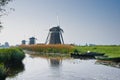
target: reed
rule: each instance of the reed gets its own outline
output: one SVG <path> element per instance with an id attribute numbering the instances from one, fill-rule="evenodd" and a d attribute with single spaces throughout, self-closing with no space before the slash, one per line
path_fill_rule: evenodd
<path id="1" fill-rule="evenodd" d="M 66 54 L 70 53 L 74 51 L 74 47 L 70 45 L 60 45 L 62 44 L 50 45 L 41 44 L 37 45 L 21 45 L 20 47 L 27 50 L 32 51 L 38 52 L 41 53 L 57 53 Z"/>

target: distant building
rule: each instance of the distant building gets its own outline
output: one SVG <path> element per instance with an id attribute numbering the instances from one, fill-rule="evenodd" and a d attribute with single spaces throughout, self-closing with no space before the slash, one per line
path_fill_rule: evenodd
<path id="1" fill-rule="evenodd" d="M 7 42 L 5 42 L 4 47 L 7 48 L 9 47 L 9 43 Z"/>
<path id="2" fill-rule="evenodd" d="M 26 44 L 26 40 L 22 40 L 22 45 L 25 45 Z"/>
<path id="3" fill-rule="evenodd" d="M 89 44 L 89 46 L 96 46 L 96 44 Z"/>
<path id="4" fill-rule="evenodd" d="M 30 46 L 31 44 L 35 44 L 35 40 L 36 38 L 35 37 L 31 37 L 30 39 L 29 37 L 29 42 Z"/>
<path id="5" fill-rule="evenodd" d="M 10 47 L 8 42 L 3 43 L 5 44 L 0 44 L 0 48 L 9 48 Z"/>

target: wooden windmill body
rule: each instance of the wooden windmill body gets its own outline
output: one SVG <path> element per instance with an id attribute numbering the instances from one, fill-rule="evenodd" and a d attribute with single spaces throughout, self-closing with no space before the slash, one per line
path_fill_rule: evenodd
<path id="1" fill-rule="evenodd" d="M 35 37 L 31 37 L 30 39 L 29 37 L 29 45 L 35 44 L 36 42 L 35 43 L 36 39 Z"/>
<path id="2" fill-rule="evenodd" d="M 23 40 L 21 41 L 23 46 L 24 45 L 26 44 L 26 40 Z"/>
<path id="3" fill-rule="evenodd" d="M 49 31 L 45 44 L 64 44 L 64 42 L 62 34 L 63 30 L 58 26 L 57 27 L 53 27 L 49 29 Z"/>

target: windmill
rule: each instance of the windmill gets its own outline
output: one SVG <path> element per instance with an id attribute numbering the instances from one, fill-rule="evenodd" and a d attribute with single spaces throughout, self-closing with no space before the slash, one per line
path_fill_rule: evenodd
<path id="1" fill-rule="evenodd" d="M 62 37 L 63 29 L 60 28 L 60 26 L 56 26 L 58 27 L 53 27 L 49 29 L 49 31 L 45 44 L 64 44 L 63 35 Z"/>
<path id="2" fill-rule="evenodd" d="M 22 45 L 26 45 L 26 42 L 28 41 L 25 40 L 20 41 L 22 42 Z"/>
<path id="3" fill-rule="evenodd" d="M 38 38 L 33 37 L 30 37 L 29 40 L 29 45 L 35 44 L 37 39 Z"/>

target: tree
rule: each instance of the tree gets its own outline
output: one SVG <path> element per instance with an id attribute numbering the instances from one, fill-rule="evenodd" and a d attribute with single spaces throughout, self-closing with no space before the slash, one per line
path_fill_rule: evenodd
<path id="1" fill-rule="evenodd" d="M 13 0 L 0 0 L 0 18 L 4 13 L 5 15 L 6 11 L 5 6 L 11 1 Z M 1 24 L 1 20 L 0 23 L 0 30 L 3 28 Z"/>

